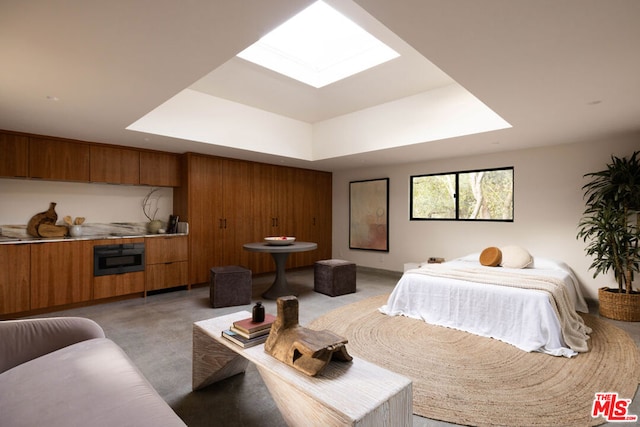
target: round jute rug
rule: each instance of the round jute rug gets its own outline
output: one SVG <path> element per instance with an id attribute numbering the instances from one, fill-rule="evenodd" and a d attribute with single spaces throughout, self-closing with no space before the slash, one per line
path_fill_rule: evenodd
<path id="1" fill-rule="evenodd" d="M 502 342 L 400 316 L 390 317 L 379 312 L 378 308 L 386 303 L 388 295 L 380 295 L 336 309 L 313 321 L 308 327 L 317 330 L 328 329 L 348 339 L 347 349 L 351 355 L 364 359 L 413 379 L 413 410 L 416 415 L 463 425 L 544 426 L 584 426 L 601 424 L 606 421 L 601 417 L 595 419 L 590 416 L 596 392 L 617 392 L 620 398 L 633 399 L 640 378 L 640 356 L 635 344 L 626 332 L 595 316 L 584 315 L 585 322 L 593 329 L 589 345 L 591 349 L 572 358 L 556 357 L 538 353 L 528 353 Z"/>

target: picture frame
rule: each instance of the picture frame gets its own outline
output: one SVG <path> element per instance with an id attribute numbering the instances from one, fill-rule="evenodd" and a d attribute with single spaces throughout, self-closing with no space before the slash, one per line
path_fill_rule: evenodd
<path id="1" fill-rule="evenodd" d="M 369 180 L 351 181 L 349 192 L 349 249 L 355 249 L 389 252 L 389 228 L 388 224 L 389 200 L 389 177 Z"/>

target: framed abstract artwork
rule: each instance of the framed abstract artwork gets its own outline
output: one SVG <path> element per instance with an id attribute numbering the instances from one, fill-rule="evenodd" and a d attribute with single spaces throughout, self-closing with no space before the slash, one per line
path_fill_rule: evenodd
<path id="1" fill-rule="evenodd" d="M 389 229 L 388 225 L 389 193 L 389 178 L 350 182 L 349 195 L 350 199 L 349 212 L 350 216 L 349 229 L 349 249 L 356 249 L 380 251 L 389 252 Z"/>

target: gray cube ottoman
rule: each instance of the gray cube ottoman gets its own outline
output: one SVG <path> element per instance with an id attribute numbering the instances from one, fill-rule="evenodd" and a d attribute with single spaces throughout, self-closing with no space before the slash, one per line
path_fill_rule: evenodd
<path id="1" fill-rule="evenodd" d="M 251 270 L 240 266 L 222 266 L 211 268 L 210 281 L 210 304 L 214 308 L 233 306 L 250 304 L 252 291 Z"/>
<path id="2" fill-rule="evenodd" d="M 356 292 L 356 264 L 352 262 L 338 259 L 330 259 L 318 261 L 314 264 L 314 291 L 331 296 L 337 296 Z"/>

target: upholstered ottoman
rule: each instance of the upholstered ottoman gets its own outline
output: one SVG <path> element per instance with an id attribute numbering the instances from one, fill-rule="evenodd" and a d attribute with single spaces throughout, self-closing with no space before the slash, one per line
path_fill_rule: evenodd
<path id="1" fill-rule="evenodd" d="M 335 259 L 317 261 L 314 265 L 314 291 L 331 296 L 337 296 L 356 292 L 356 267 L 355 263 L 343 260 Z"/>
<path id="2" fill-rule="evenodd" d="M 211 268 L 210 281 L 210 302 L 213 308 L 251 304 L 251 289 L 252 285 L 251 276 L 251 270 L 240 266 L 222 266 Z"/>

